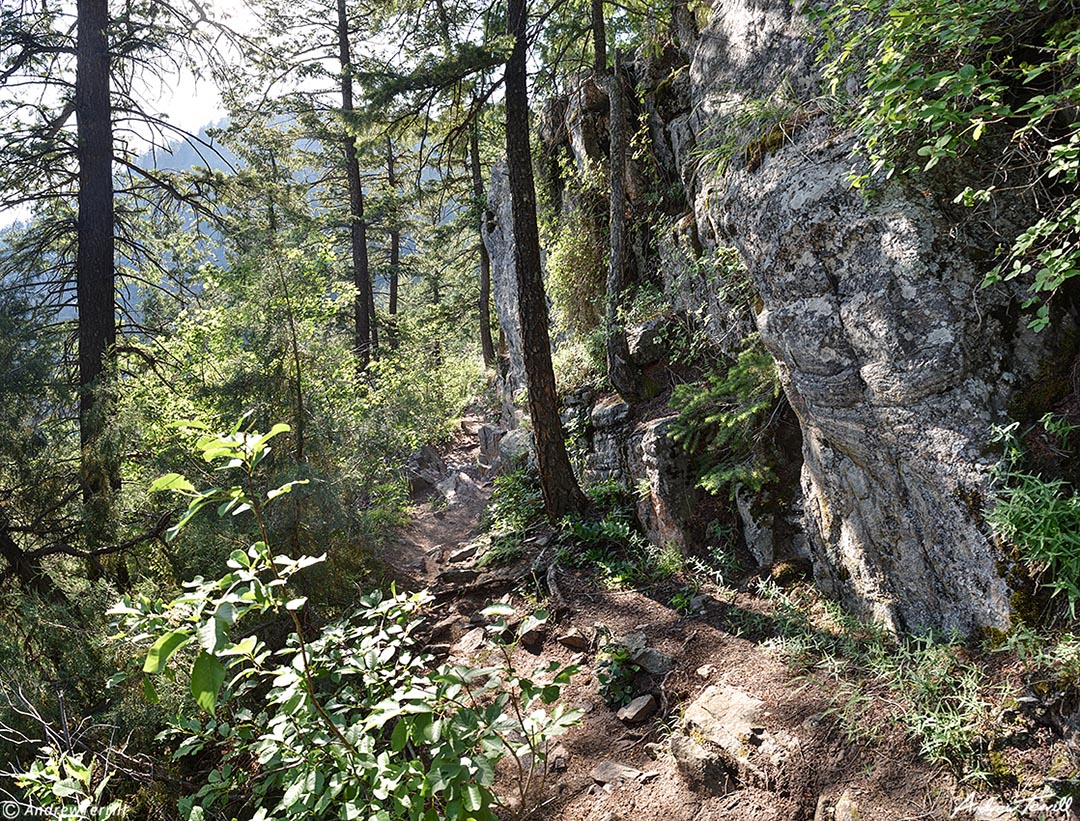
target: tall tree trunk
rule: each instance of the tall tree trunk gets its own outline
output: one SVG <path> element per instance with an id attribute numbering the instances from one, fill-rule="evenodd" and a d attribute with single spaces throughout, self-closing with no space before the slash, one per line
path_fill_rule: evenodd
<path id="1" fill-rule="evenodd" d="M 78 321 L 79 403 L 81 458 L 80 478 L 86 510 L 87 537 L 90 549 L 109 540 L 111 533 L 109 503 L 113 490 L 119 487 L 119 464 L 101 447 L 109 401 L 101 388 L 112 350 L 116 344 L 114 238 L 114 200 L 112 170 L 113 144 L 110 95 L 110 61 L 107 38 L 108 0 L 77 0 L 76 104 L 79 175 L 76 275 Z"/>
<path id="2" fill-rule="evenodd" d="M 492 214 L 487 206 L 482 174 L 479 147 L 479 137 L 480 123 L 477 115 L 472 127 L 470 137 L 470 160 L 473 189 L 476 206 L 480 211 L 480 218 L 478 222 L 480 275 L 479 317 L 480 325 L 480 337 L 484 362 L 487 367 L 494 367 L 495 355 L 491 331 L 490 301 L 491 281 L 491 269 L 490 258 L 484 240 L 485 230 L 491 227 Z"/>
<path id="3" fill-rule="evenodd" d="M 616 50 L 614 71 L 607 78 L 610 106 L 610 204 L 609 223 L 610 245 L 605 322 L 605 345 L 609 379 L 619 394 L 629 401 L 639 397 L 639 375 L 631 364 L 625 330 L 619 316 L 625 283 L 627 233 L 626 204 L 627 126 L 620 56 Z"/>
<path id="4" fill-rule="evenodd" d="M 529 116 L 527 91 L 526 38 L 527 21 L 526 0 L 508 0 L 508 31 L 516 39 L 505 70 L 505 95 L 508 174 L 513 216 L 514 252 L 523 355 L 528 396 L 528 406 L 534 434 L 541 487 L 548 519 L 556 520 L 568 513 L 584 511 L 587 503 L 573 472 L 565 446 L 552 367 L 547 307 L 542 278 L 534 182 L 529 142 Z"/>
<path id="5" fill-rule="evenodd" d="M 596 75 L 602 75 L 607 72 L 606 40 L 605 23 L 603 13 L 603 0 L 591 0 L 591 25 L 594 50 L 594 60 L 593 67 Z"/>
<path id="6" fill-rule="evenodd" d="M 389 295 L 388 304 L 389 324 L 387 331 L 390 346 L 394 349 L 398 348 L 399 341 L 397 335 L 396 316 L 398 312 L 399 290 L 400 256 L 400 228 L 397 222 L 397 208 L 389 228 L 389 258 L 388 285 Z M 388 184 L 391 194 L 396 196 L 397 191 L 396 160 L 391 136 L 387 136 L 387 174 Z"/>
<path id="7" fill-rule="evenodd" d="M 389 300 L 388 311 L 390 315 L 396 315 L 398 311 L 398 296 L 400 253 L 400 229 L 395 219 L 390 226 L 389 235 L 390 239 L 389 258 L 390 271 L 389 276 Z M 396 176 L 395 157 L 391 139 L 388 135 L 387 140 L 388 184 L 392 193 L 396 194 L 397 180 Z"/>
<path id="8" fill-rule="evenodd" d="M 364 209 L 363 193 L 354 137 L 350 134 L 343 139 L 349 194 L 349 216 L 351 251 L 353 266 L 353 279 L 356 290 L 354 305 L 354 344 L 358 371 L 364 370 L 370 362 L 372 341 L 371 326 L 371 290 Z M 354 111 L 352 69 L 345 0 L 337 0 L 339 58 L 341 70 L 342 111 L 347 114 Z"/>

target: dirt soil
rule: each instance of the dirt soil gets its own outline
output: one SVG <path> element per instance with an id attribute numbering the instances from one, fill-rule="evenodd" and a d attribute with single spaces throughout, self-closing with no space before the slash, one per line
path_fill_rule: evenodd
<path id="1" fill-rule="evenodd" d="M 476 481 L 478 492 L 475 496 L 462 496 L 447 506 L 440 491 L 433 488 L 414 494 L 409 523 L 380 557 L 391 577 L 406 584 L 409 589 L 420 589 L 434 584 L 436 576 L 446 566 L 449 553 L 469 542 L 480 532 L 483 513 L 491 494 L 493 484 L 487 470 L 479 465 L 478 431 L 484 420 L 478 416 L 467 416 L 461 420 L 461 427 L 441 453 L 447 467 L 447 475 L 462 471 Z"/>
<path id="2" fill-rule="evenodd" d="M 825 676 L 789 668 L 769 645 L 769 603 L 748 593 L 706 597 L 693 616 L 682 615 L 666 603 L 670 596 L 603 589 L 589 576 L 558 567 L 549 573 L 530 573 L 547 538 L 541 533 L 530 557 L 515 567 L 494 573 L 471 572 L 468 562 L 450 565 L 460 577 L 447 582 L 448 555 L 476 538 L 492 482 L 477 462 L 477 430 L 483 420 L 469 417 L 445 454 L 449 470 L 463 470 L 476 477 L 481 494 L 444 509 L 438 490 L 417 499 L 414 515 L 389 561 L 409 584 L 433 588 L 438 601 L 430 643 L 454 657 L 480 664 L 490 650 L 460 643 L 483 620 L 478 611 L 500 596 L 523 615 L 542 603 L 554 612 L 538 649 L 517 648 L 517 669 L 544 668 L 552 662 L 578 665 L 581 670 L 563 692 L 563 701 L 585 712 L 583 719 L 550 754 L 551 768 L 539 807 L 528 817 L 537 821 L 763 821 L 852 821 L 859 818 L 892 821 L 959 818 L 998 821 L 1016 817 L 994 799 L 959 784 L 944 768 L 928 765 L 895 722 L 871 723 L 858 741 L 845 735 L 834 712 L 836 695 Z M 694 790 L 680 774 L 668 741 L 687 704 L 712 684 L 728 685 L 766 702 L 765 730 L 786 741 L 790 750 L 777 777 L 769 779 L 738 778 L 723 795 Z M 642 632 L 649 647 L 675 659 L 671 672 L 653 676 L 640 672 L 634 682 L 636 694 L 652 693 L 658 699 L 658 712 L 641 725 L 627 725 L 600 698 L 595 671 L 605 635 L 621 636 Z M 607 761 L 627 765 L 639 773 L 627 781 L 603 784 L 593 775 L 597 764 Z M 587 648 L 572 650 L 559 641 L 572 627 L 590 642 Z M 509 768 L 503 768 L 501 790 L 510 796 Z M 553 597 L 546 588 L 551 581 L 557 589 Z"/>

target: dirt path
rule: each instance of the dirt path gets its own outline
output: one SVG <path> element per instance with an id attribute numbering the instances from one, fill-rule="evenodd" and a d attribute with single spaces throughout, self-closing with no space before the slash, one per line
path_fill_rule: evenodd
<path id="1" fill-rule="evenodd" d="M 425 641 L 436 657 L 481 666 L 492 660 L 480 611 L 495 598 L 511 604 L 521 618 L 542 604 L 554 614 L 537 644 L 516 649 L 515 667 L 526 674 L 572 663 L 581 670 L 562 691 L 562 702 L 582 711 L 583 719 L 549 753 L 550 768 L 544 790 L 527 815 L 534 821 L 823 821 L 955 819 L 1002 821 L 1018 817 L 991 797 L 961 787 L 944 768 L 929 765 L 895 722 L 867 712 L 854 728 L 839 719 L 846 700 L 822 671 L 785 662 L 774 645 L 777 618 L 768 602 L 749 592 L 706 590 L 690 613 L 674 609 L 669 590 L 609 590 L 593 576 L 565 568 L 555 559 L 555 534 L 542 524 L 526 538 L 526 555 L 509 568 L 481 569 L 466 547 L 481 539 L 481 521 L 493 482 L 478 460 L 480 417 L 469 417 L 443 453 L 439 480 L 416 495 L 413 516 L 385 560 L 412 589 L 430 588 L 436 596 Z M 638 645 L 655 669 L 641 662 L 632 678 L 633 695 L 655 700 L 640 720 L 630 720 L 604 701 L 605 651 L 612 642 Z M 504 760 L 497 785 L 502 795 L 514 795 L 513 769 Z M 748 705 L 753 715 L 739 729 L 737 713 Z"/>
<path id="2" fill-rule="evenodd" d="M 461 428 L 441 454 L 444 465 L 439 486 L 424 488 L 413 494 L 414 505 L 409 522 L 382 558 L 391 576 L 415 589 L 433 586 L 439 574 L 446 566 L 448 557 L 456 550 L 474 540 L 480 533 L 483 514 L 492 490 L 492 481 L 488 470 L 479 463 L 479 431 L 485 420 L 478 416 L 467 416 L 461 420 Z M 462 475 L 469 478 L 455 480 Z M 444 489 L 451 493 L 448 499 Z"/>

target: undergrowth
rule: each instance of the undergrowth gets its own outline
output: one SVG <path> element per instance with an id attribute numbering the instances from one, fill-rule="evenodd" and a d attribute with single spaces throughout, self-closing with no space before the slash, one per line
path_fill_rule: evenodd
<path id="1" fill-rule="evenodd" d="M 987 780 L 987 753 L 1002 730 L 997 709 L 1003 696 L 980 665 L 970 659 L 968 650 L 957 638 L 937 635 L 895 636 L 880 626 L 862 622 L 806 587 L 784 591 L 769 581 L 762 581 L 758 590 L 773 606 L 778 636 L 769 642 L 787 663 L 806 672 L 826 676 L 834 693 L 829 712 L 850 742 L 879 741 L 882 715 L 899 724 L 918 745 L 921 754 L 928 762 L 947 765 L 953 772 L 968 779 Z"/>
<path id="2" fill-rule="evenodd" d="M 856 186 L 901 173 L 929 171 L 941 162 L 971 155 L 980 143 L 993 142 L 990 178 L 955 193 L 955 201 L 971 207 L 993 202 L 1002 194 L 1013 195 L 1019 188 L 1039 201 L 1035 220 L 1015 237 L 1003 235 L 1004 252 L 986 278 L 986 284 L 1021 277 L 1028 282 L 1027 308 L 1038 307 L 1030 326 L 1039 330 L 1049 323 L 1049 301 L 1080 269 L 1080 200 L 1077 196 L 1077 177 L 1080 170 L 1080 124 L 1075 113 L 1080 102 L 1080 33 L 1077 3 L 1034 0 L 858 0 L 818 5 L 815 13 L 824 35 L 820 57 L 830 94 L 843 103 L 842 124 L 852 128 L 858 140 L 860 157 L 852 173 Z"/>
<path id="3" fill-rule="evenodd" d="M 996 438 L 1004 444 L 1004 454 L 997 471 L 997 498 L 987 517 L 996 535 L 1016 550 L 1019 558 L 1038 584 L 1050 590 L 1053 596 L 1061 596 L 1068 605 L 1070 617 L 1075 619 L 1080 596 L 1080 496 L 1071 484 L 1061 479 L 1047 479 L 1023 468 L 1025 456 L 1018 433 L 1018 423 L 996 429 Z M 1048 415 L 1041 420 L 1042 428 L 1061 445 L 1066 445 L 1075 428 Z"/>
<path id="4" fill-rule="evenodd" d="M 772 358 L 755 337 L 748 339 L 735 361 L 716 369 L 705 381 L 676 386 L 670 403 L 679 413 L 671 431 L 672 440 L 699 458 L 698 486 L 715 495 L 725 492 L 732 494 L 741 486 L 757 492 L 774 477 L 771 468 L 754 454 L 754 442 L 764 428 L 780 394 L 780 386 Z"/>
<path id="5" fill-rule="evenodd" d="M 478 560 L 482 567 L 509 563 L 520 557 L 524 551 L 524 543 L 528 530 L 543 519 L 543 500 L 537 476 L 528 470 L 519 470 L 495 477 L 493 491 L 485 515 L 485 525 L 490 535 L 490 544 Z"/>

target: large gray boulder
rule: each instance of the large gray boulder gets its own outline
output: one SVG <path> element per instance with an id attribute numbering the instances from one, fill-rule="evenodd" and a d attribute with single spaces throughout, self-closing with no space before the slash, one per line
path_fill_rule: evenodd
<path id="1" fill-rule="evenodd" d="M 690 521 L 696 493 L 688 454 L 670 438 L 670 427 L 677 417 L 672 415 L 642 423 L 630 435 L 627 447 L 627 467 L 631 485 L 636 494 L 638 518 L 651 542 L 658 545 L 674 545 L 681 549 L 687 546 L 687 527 Z"/>
<path id="2" fill-rule="evenodd" d="M 736 157 L 725 172 L 697 179 L 692 193 L 699 239 L 706 250 L 735 245 L 746 264 L 757 297 L 756 326 L 777 364 L 785 392 L 802 425 L 804 507 L 815 576 L 819 585 L 861 612 L 895 628 L 972 629 L 1009 623 L 1009 590 L 1000 568 L 1002 557 L 980 525 L 978 510 L 988 497 L 988 472 L 994 459 L 989 436 L 1013 389 L 1033 374 L 1051 336 L 1037 338 L 1008 319 L 1008 288 L 980 289 L 985 262 L 974 263 L 972 249 L 986 257 L 988 238 L 966 234 L 930 193 L 895 183 L 869 199 L 850 186 L 851 144 L 809 100 L 816 94 L 812 45 L 801 10 L 784 0 L 723 0 L 715 6 L 714 24 L 698 40 L 691 67 L 694 138 L 701 144 L 725 124 L 747 99 L 768 97 L 781 87 L 794 100 L 783 141 L 754 160 Z"/>

